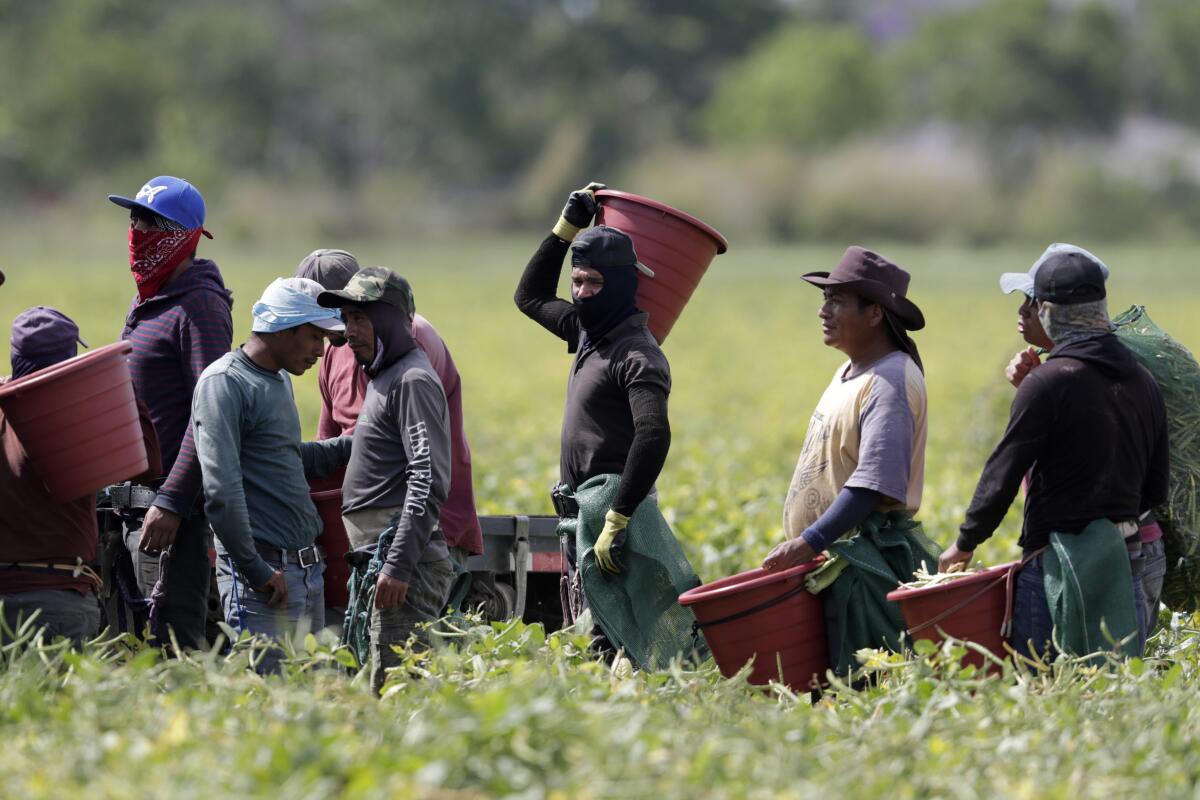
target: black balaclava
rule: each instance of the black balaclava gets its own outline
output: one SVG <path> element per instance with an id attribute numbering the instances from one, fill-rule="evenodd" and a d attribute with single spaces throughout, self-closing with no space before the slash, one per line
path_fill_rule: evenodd
<path id="1" fill-rule="evenodd" d="M 627 318 L 637 313 L 636 296 L 638 285 L 638 271 L 633 265 L 614 267 L 589 267 L 597 270 L 604 278 L 603 290 L 585 299 L 572 298 L 589 341 L 598 340 Z"/>
<path id="2" fill-rule="evenodd" d="M 385 302 L 362 303 L 360 307 L 370 320 L 374 329 L 376 354 L 372 364 L 366 367 L 367 374 L 372 377 L 388 366 L 400 359 L 416 346 L 412 336 L 411 321 L 404 310 Z"/>

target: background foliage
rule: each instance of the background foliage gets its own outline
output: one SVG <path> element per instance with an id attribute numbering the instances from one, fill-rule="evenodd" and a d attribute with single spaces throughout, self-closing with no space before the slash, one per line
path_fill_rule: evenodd
<path id="1" fill-rule="evenodd" d="M 10 215 L 88 217 L 101 191 L 133 191 L 148 175 L 184 174 L 200 186 L 229 233 L 250 238 L 300 226 L 346 235 L 395 233 L 424 237 L 542 223 L 563 192 L 593 176 L 713 215 L 727 235 L 816 239 L 871 236 L 987 242 L 1004 239 L 1084 236 L 1110 238 L 1189 235 L 1200 218 L 1200 109 L 1195 90 L 1200 14 L 1190 0 L 914 0 L 905 3 L 748 0 L 733 5 L 715 0 L 449 0 L 437 3 L 209 0 L 196 4 L 130 4 L 113 0 L 0 1 L 0 196 Z M 874 207 L 857 215 L 846 210 L 848 195 Z"/>

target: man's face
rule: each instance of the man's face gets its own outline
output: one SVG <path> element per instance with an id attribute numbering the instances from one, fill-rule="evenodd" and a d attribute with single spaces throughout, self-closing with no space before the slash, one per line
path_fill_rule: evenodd
<path id="1" fill-rule="evenodd" d="M 878 326 L 882 321 L 882 310 L 878 305 L 870 304 L 861 309 L 859 296 L 842 288 L 825 288 L 824 301 L 819 310 L 819 317 L 822 322 L 823 342 L 827 345 L 850 355 L 861 351 L 876 335 Z"/>
<path id="2" fill-rule="evenodd" d="M 299 376 L 315 365 L 324 352 L 327 332 L 323 329 L 311 324 L 306 324 L 283 331 L 275 340 L 279 346 L 275 354 L 286 371 L 293 375 Z"/>
<path id="3" fill-rule="evenodd" d="M 1025 295 L 1018 312 L 1018 330 L 1026 342 L 1033 346 L 1048 349 L 1053 348 L 1053 343 L 1046 333 L 1037 313 L 1037 303 L 1032 297 Z"/>
<path id="4" fill-rule="evenodd" d="M 590 267 L 573 267 L 571 273 L 571 292 L 574 299 L 582 300 L 597 295 L 604 289 L 604 276 L 597 270 Z"/>
<path id="5" fill-rule="evenodd" d="M 366 313 L 359 307 L 352 305 L 342 306 L 342 316 L 345 327 L 345 337 L 358 363 L 364 366 L 369 366 L 375 359 L 375 348 L 376 338 L 372 323 Z"/>
<path id="6" fill-rule="evenodd" d="M 150 215 L 145 211 L 139 208 L 130 209 L 130 228 L 139 232 L 146 232 L 154 229 Z"/>

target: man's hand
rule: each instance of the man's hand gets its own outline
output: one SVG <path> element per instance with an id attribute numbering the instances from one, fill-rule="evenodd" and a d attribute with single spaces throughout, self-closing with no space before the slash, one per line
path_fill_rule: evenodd
<path id="1" fill-rule="evenodd" d="M 270 578 L 262 585 L 257 587 L 258 591 L 272 594 L 268 601 L 268 606 L 274 608 L 286 606 L 288 599 L 288 591 L 286 581 L 282 570 L 275 570 Z"/>
<path id="2" fill-rule="evenodd" d="M 809 562 L 818 555 L 802 536 L 778 544 L 772 549 L 762 563 L 762 569 L 770 571 L 782 571 Z"/>
<path id="3" fill-rule="evenodd" d="M 147 511 L 144 517 L 138 546 L 140 551 L 154 556 L 172 545 L 176 537 L 181 521 L 180 516 L 168 510 L 152 505 Z"/>
<path id="4" fill-rule="evenodd" d="M 388 576 L 380 573 L 376 583 L 375 604 L 378 609 L 383 610 L 394 607 L 399 607 L 405 604 L 409 583 Z"/>
<path id="5" fill-rule="evenodd" d="M 614 574 L 621 573 L 624 569 L 621 557 L 627 538 L 627 526 L 630 518 L 610 509 L 606 514 L 604 527 L 596 543 L 594 550 L 598 566 L 604 571 Z"/>
<path id="6" fill-rule="evenodd" d="M 973 551 L 963 551 L 958 549 L 956 542 L 946 549 L 941 555 L 939 559 L 939 572 L 955 572 L 968 566 L 973 556 Z"/>
<path id="7" fill-rule="evenodd" d="M 603 183 L 591 182 L 584 188 L 571 193 L 563 210 L 558 222 L 554 227 L 553 233 L 561 239 L 568 242 L 572 241 L 581 230 L 591 224 L 597 210 L 597 202 L 594 196 L 596 190 L 608 188 Z"/>
<path id="8" fill-rule="evenodd" d="M 1015 387 L 1019 387 L 1026 376 L 1035 368 L 1040 366 L 1041 362 L 1037 353 L 1037 349 L 1031 346 L 1020 352 L 1012 359 L 1006 368 L 1005 373 L 1007 380 Z"/>

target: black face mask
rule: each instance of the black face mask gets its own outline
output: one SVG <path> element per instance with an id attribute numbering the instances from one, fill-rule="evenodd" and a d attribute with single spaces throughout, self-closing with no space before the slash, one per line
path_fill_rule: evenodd
<path id="1" fill-rule="evenodd" d="M 638 273 L 636 268 L 631 266 L 596 268 L 604 278 L 603 288 L 599 293 L 584 299 L 575 298 L 573 301 L 579 315 L 581 324 L 590 340 L 596 340 L 608 333 L 619 323 L 638 312 L 636 305 L 636 295 L 638 284 Z"/>

